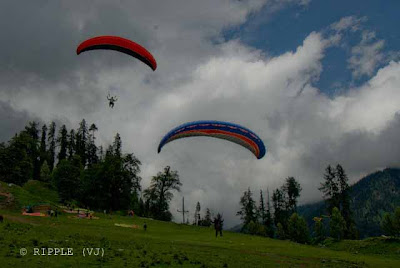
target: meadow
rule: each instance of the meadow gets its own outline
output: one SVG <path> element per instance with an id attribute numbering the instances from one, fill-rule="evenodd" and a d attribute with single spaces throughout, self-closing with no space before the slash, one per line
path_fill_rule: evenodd
<path id="1" fill-rule="evenodd" d="M 34 217 L 21 215 L 19 202 L 33 202 L 25 199 L 31 198 L 35 201 L 41 201 L 33 192 L 39 192 L 50 199 L 54 198 L 53 194 L 32 183 L 23 187 L 14 186 L 10 188 L 2 183 L 2 189 L 13 193 L 15 197 L 15 207 L 0 209 L 0 214 L 4 216 L 4 221 L 0 226 L 0 267 L 400 267 L 400 240 L 390 238 L 372 238 L 360 241 L 346 241 L 336 242 L 329 239 L 321 246 L 303 245 L 292 242 L 266 238 L 225 231 L 222 237 L 216 237 L 213 228 L 200 227 L 160 221 L 144 218 L 115 215 L 106 215 L 100 212 L 95 214 L 99 219 L 80 219 L 68 213 L 63 213 L 57 217 Z M 73 248 L 73 256 L 34 255 L 34 248 L 69 248 Z M 85 248 L 95 248 L 91 256 L 82 256 Z M 94 256 L 97 247 L 104 250 L 104 255 Z M 22 247 L 27 250 L 25 256 L 20 255 Z M 146 232 L 143 228 L 145 221 L 148 227 Z M 21 201 L 18 197 L 25 198 Z"/>

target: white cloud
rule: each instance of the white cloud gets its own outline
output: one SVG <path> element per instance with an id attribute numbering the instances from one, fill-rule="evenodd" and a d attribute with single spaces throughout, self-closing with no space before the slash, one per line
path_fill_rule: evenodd
<path id="1" fill-rule="evenodd" d="M 352 48 L 352 55 L 348 61 L 349 67 L 352 71 L 353 76 L 356 78 L 366 75 L 371 76 L 376 69 L 376 67 L 380 64 L 385 60 L 385 56 L 382 51 L 384 47 L 385 42 L 382 40 L 373 41 L 375 38 L 375 32 L 364 31 L 362 35 L 362 39 L 359 44 Z"/>
<path id="2" fill-rule="evenodd" d="M 392 119 L 396 113 L 400 111 L 399 101 L 400 97 L 400 92 L 399 88 L 400 82 L 400 63 L 391 61 L 389 65 L 379 70 L 376 76 L 372 78 L 369 82 L 359 88 L 353 89 L 344 96 L 338 96 L 333 102 L 334 114 L 338 121 L 340 118 L 345 131 L 364 130 L 377 133 L 383 130 Z"/>
<path id="3" fill-rule="evenodd" d="M 337 22 L 333 23 L 331 26 L 332 29 L 340 33 L 341 32 L 348 30 L 355 32 L 361 29 L 362 27 L 362 23 L 366 21 L 368 19 L 365 17 L 348 16 L 342 18 Z"/>

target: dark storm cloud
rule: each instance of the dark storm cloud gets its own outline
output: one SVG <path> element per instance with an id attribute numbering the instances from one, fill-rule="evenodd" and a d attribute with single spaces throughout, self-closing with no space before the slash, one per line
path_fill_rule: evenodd
<path id="1" fill-rule="evenodd" d="M 78 37 L 77 32 L 73 29 L 73 25 L 58 1 L 6 1 L 1 4 L 0 28 L 2 33 L 0 37 L 1 47 L 0 60 L 2 63 L 0 67 L 2 83 L 7 79 L 12 82 L 17 83 L 25 80 L 30 76 L 36 76 L 46 79 L 60 79 L 61 76 L 68 75 L 74 63 L 74 48 Z"/>
<path id="2" fill-rule="evenodd" d="M 8 142 L 15 134 L 20 132 L 30 121 L 38 121 L 38 118 L 34 118 L 29 115 L 27 111 L 16 111 L 9 105 L 11 104 L 1 101 L 0 102 L 0 120 L 1 124 L 0 133 L 0 142 Z"/>

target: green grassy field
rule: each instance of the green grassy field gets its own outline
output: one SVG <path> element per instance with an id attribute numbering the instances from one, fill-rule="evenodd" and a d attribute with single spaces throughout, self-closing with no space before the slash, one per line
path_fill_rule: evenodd
<path id="1" fill-rule="evenodd" d="M 295 267 L 400 267 L 400 241 L 392 239 L 373 239 L 361 241 L 346 241 L 338 242 L 328 241 L 325 247 L 302 245 L 287 241 L 283 241 L 229 232 L 224 232 L 224 236 L 216 238 L 213 229 L 162 222 L 149 219 L 135 217 L 113 216 L 98 214 L 99 220 L 77 219 L 65 213 L 56 218 L 23 216 L 18 210 L 2 208 L 0 212 L 5 218 L 4 222 L 0 225 L 0 267 L 153 267 Z M 33 256 L 34 248 L 73 248 L 73 256 Z M 104 248 L 104 256 L 83 256 L 84 248 Z M 137 225 L 138 229 L 115 226 L 115 223 L 120 224 Z M 21 248 L 27 248 L 27 255 L 21 256 L 20 252 Z M 146 221 L 149 230 L 143 231 L 143 225 Z"/>

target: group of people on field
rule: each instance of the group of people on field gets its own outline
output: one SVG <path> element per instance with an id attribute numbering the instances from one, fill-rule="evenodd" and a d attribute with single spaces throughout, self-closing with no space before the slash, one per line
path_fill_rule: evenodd
<path id="1" fill-rule="evenodd" d="M 47 215 L 51 217 L 57 217 L 59 213 L 58 210 L 59 209 L 54 210 L 49 208 L 47 211 Z"/>

